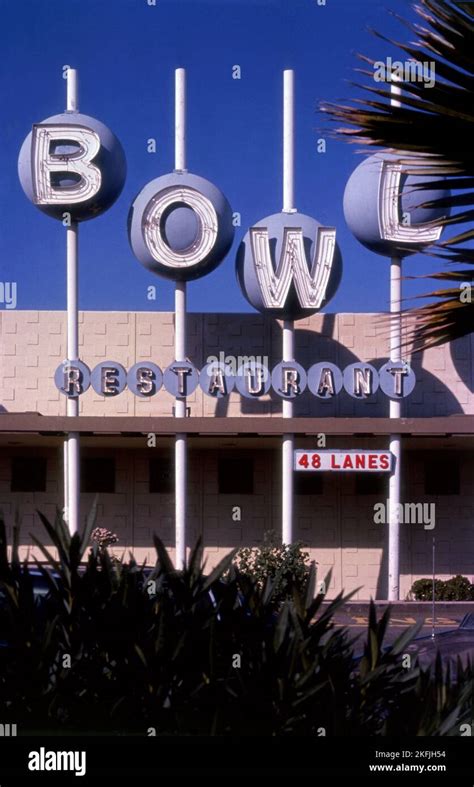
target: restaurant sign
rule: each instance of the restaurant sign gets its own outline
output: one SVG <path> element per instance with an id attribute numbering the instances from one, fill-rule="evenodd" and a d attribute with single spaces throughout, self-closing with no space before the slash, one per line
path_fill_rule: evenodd
<path id="1" fill-rule="evenodd" d="M 330 400 L 344 389 L 347 394 L 356 399 L 365 399 L 375 394 L 380 387 L 386 396 L 396 400 L 404 398 L 411 393 L 415 385 L 415 374 L 407 362 L 387 362 L 378 370 L 368 363 L 353 363 L 343 370 L 329 362 L 320 362 L 312 365 L 307 371 L 295 362 L 282 362 L 270 370 L 263 364 L 253 361 L 244 362 L 236 373 L 224 363 L 209 363 L 200 371 L 187 361 L 174 361 L 163 371 L 156 364 L 146 361 L 137 363 L 128 371 L 119 363 L 112 361 L 102 361 L 91 370 L 84 362 L 64 360 L 55 371 L 55 384 L 59 391 L 70 399 L 80 396 L 91 386 L 97 394 L 107 397 L 117 396 L 127 388 L 137 397 L 154 397 L 162 387 L 173 396 L 185 398 L 193 393 L 198 386 L 209 396 L 219 398 L 229 395 L 233 390 L 247 398 L 258 398 L 268 394 L 271 388 L 280 398 L 291 400 L 298 397 L 306 391 L 320 399 Z"/>

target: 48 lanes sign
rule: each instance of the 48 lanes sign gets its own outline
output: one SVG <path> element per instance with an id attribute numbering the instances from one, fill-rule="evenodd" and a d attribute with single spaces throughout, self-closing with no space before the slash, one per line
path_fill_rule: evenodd
<path id="1" fill-rule="evenodd" d="M 319 451 L 313 451 L 295 450 L 294 455 L 294 469 L 298 471 L 328 471 L 351 472 L 392 472 L 393 457 L 390 452 L 377 450 L 373 451 L 356 450 L 342 451 L 325 450 Z"/>

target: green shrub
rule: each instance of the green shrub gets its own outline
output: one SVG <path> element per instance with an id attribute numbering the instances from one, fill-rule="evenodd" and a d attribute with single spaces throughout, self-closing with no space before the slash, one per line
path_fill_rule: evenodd
<path id="1" fill-rule="evenodd" d="M 466 577 L 459 575 L 457 575 L 444 582 L 444 600 L 451 601 L 455 601 L 474 600 L 474 587 Z"/>
<path id="2" fill-rule="evenodd" d="M 49 597 L 40 605 L 35 601 L 30 573 L 18 557 L 19 531 L 14 527 L 12 557 L 8 558 L 5 525 L 0 521 L 0 626 L 0 716 L 3 723 L 17 723 L 19 734 L 44 731 L 54 734 L 146 734 L 152 726 L 158 735 L 281 736 L 359 736 L 363 735 L 422 736 L 458 734 L 459 725 L 472 720 L 473 668 L 458 664 L 455 682 L 439 662 L 434 670 L 404 666 L 402 658 L 415 630 L 405 631 L 389 648 L 384 645 L 390 609 L 377 621 L 375 605 L 371 603 L 366 641 L 361 661 L 356 660 L 348 629 L 334 626 L 334 615 L 350 597 L 341 595 L 324 606 L 322 593 L 315 598 L 316 571 L 311 566 L 304 595 L 294 584 L 293 594 L 276 609 L 270 580 L 260 584 L 231 564 L 236 554 L 231 552 L 207 577 L 202 571 L 202 546 L 197 544 L 184 571 L 176 571 L 161 541 L 154 537 L 158 560 L 151 577 L 132 560 L 112 562 L 106 550 L 94 546 L 81 566 L 92 526 L 82 535 L 70 535 L 60 515 L 53 526 L 40 515 L 49 537 L 58 554 L 58 561 L 35 539 L 47 562 L 40 567 L 49 588 Z"/>
<path id="3" fill-rule="evenodd" d="M 457 601 L 474 600 L 474 587 L 465 576 L 457 575 L 446 581 L 435 579 L 435 601 Z M 409 594 L 414 600 L 421 601 L 431 601 L 433 597 L 433 579 L 423 578 L 414 582 Z"/>
<path id="4" fill-rule="evenodd" d="M 416 601 L 430 601 L 433 597 L 433 579 L 423 578 L 415 581 L 411 587 L 410 594 Z M 435 578 L 435 600 L 438 601 L 443 600 L 444 596 L 444 581 Z"/>
<path id="5" fill-rule="evenodd" d="M 278 604 L 287 599 L 292 597 L 293 587 L 303 593 L 307 585 L 310 569 L 309 553 L 303 551 L 304 543 L 299 541 L 289 545 L 283 545 L 274 530 L 264 532 L 263 545 L 253 548 L 242 548 L 237 553 L 235 562 L 240 572 L 252 578 L 261 590 L 269 580 L 271 584 L 273 601 Z"/>

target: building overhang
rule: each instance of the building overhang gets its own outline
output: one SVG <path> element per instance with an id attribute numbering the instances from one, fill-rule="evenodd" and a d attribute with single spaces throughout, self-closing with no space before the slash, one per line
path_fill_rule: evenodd
<path id="1" fill-rule="evenodd" d="M 20 413 L 0 413 L 0 436 L 29 434 L 60 437 L 70 432 L 76 432 L 83 436 L 109 436 L 138 437 L 152 433 L 158 436 L 172 436 L 179 433 L 191 436 L 224 437 L 276 437 L 288 434 L 304 437 L 313 437 L 319 434 L 334 436 L 388 436 L 392 434 L 419 437 L 474 436 L 474 415 L 460 415 L 418 418 L 356 417 L 352 418 L 336 417 L 301 417 L 284 419 L 280 416 L 268 417 L 190 417 L 182 419 L 172 417 L 146 416 L 82 416 L 78 417 L 64 416 L 45 416 L 35 412 Z"/>

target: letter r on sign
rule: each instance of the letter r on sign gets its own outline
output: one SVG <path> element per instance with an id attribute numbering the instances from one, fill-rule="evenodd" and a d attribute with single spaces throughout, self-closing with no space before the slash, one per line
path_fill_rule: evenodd
<path id="1" fill-rule="evenodd" d="M 64 390 L 69 396 L 82 393 L 80 382 L 81 373 L 79 369 L 69 367 L 64 370 Z"/>

